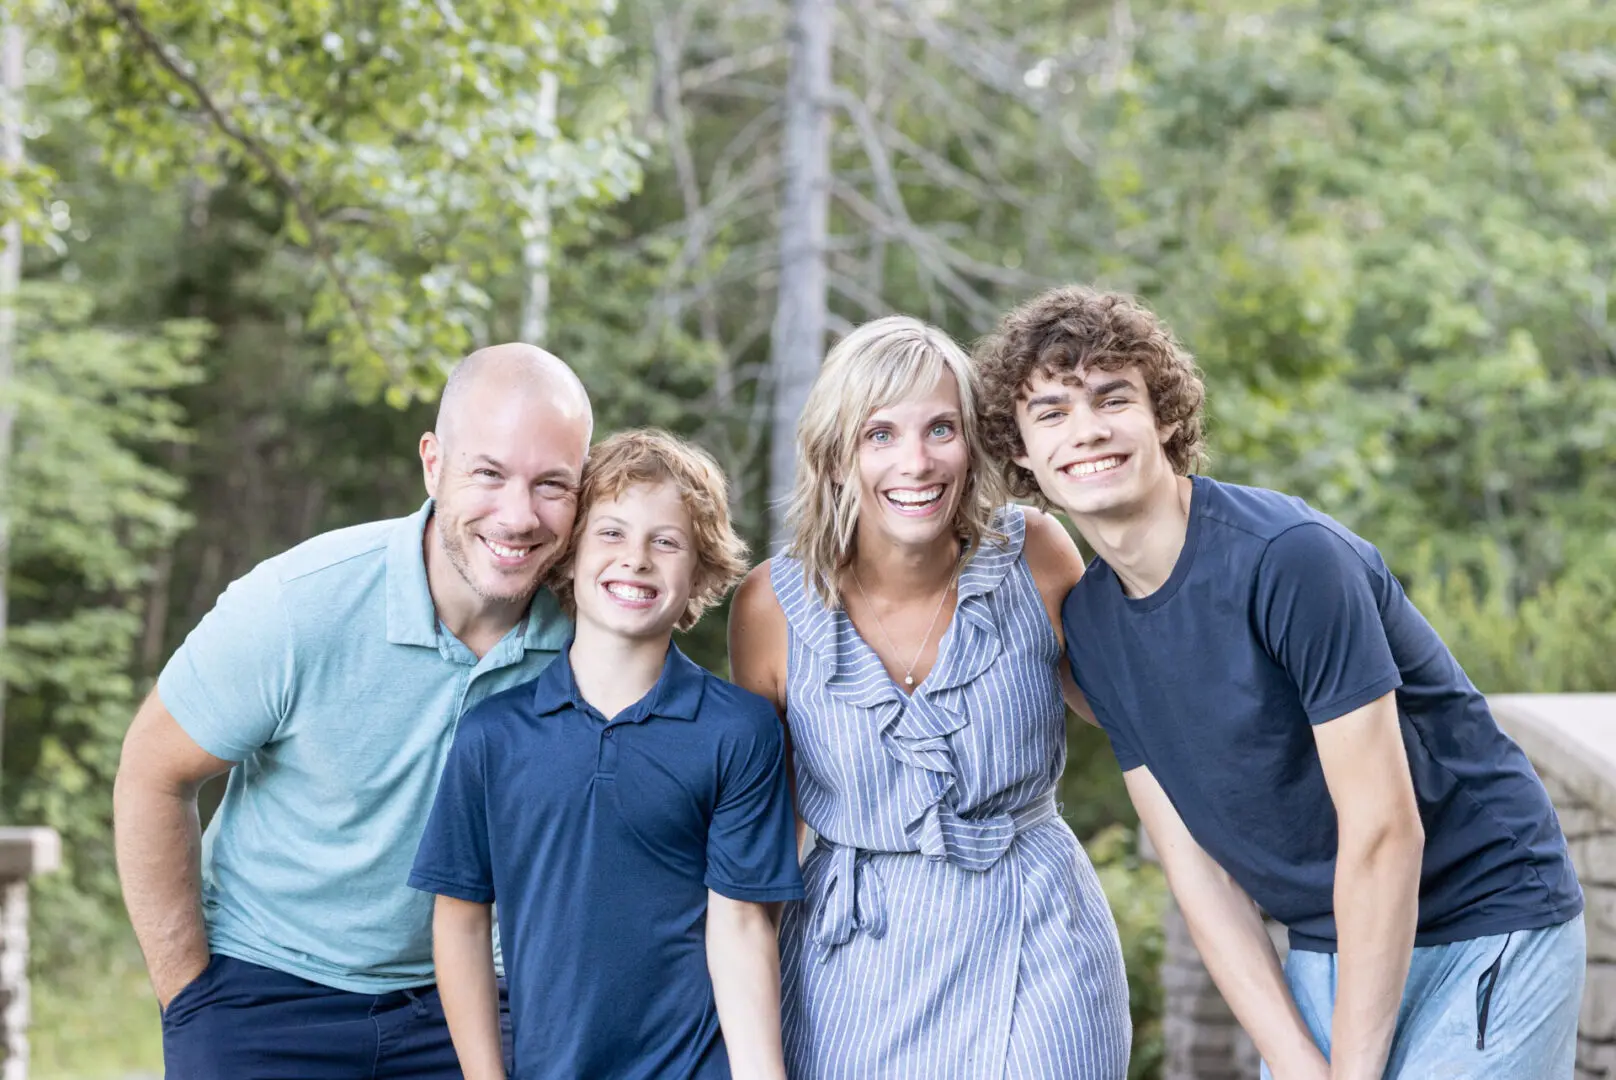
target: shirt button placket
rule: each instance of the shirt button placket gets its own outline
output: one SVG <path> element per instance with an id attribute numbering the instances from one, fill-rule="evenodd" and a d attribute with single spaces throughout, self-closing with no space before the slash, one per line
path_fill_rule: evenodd
<path id="1" fill-rule="evenodd" d="M 615 726 L 608 726 L 603 731 L 600 740 L 598 766 L 598 773 L 602 775 L 614 775 L 617 769 L 618 755 L 618 741 L 615 737 L 616 730 Z"/>

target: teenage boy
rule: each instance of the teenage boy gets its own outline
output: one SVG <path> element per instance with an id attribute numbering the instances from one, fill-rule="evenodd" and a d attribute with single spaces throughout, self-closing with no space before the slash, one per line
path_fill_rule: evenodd
<path id="1" fill-rule="evenodd" d="M 409 883 L 436 895 L 434 952 L 445 1011 L 467 1080 L 504 1078 L 490 937 L 490 903 L 498 899 L 519 1080 L 671 1080 L 737 1077 L 784 1080 L 779 1023 L 779 964 L 773 903 L 802 897 L 780 722 L 768 702 L 696 667 L 671 641 L 672 630 L 690 628 L 743 574 L 745 549 L 730 527 L 723 476 L 708 455 L 662 432 L 632 431 L 613 436 L 593 450 L 585 474 L 571 556 L 554 589 L 576 617 L 576 636 L 539 679 L 487 700 L 462 719 Z"/>
<path id="2" fill-rule="evenodd" d="M 1152 314 L 1126 297 L 1073 287 L 1053 290 L 1008 315 L 981 348 L 987 437 L 1016 493 L 1062 507 L 1098 556 L 1062 608 L 1072 674 L 1112 744 L 1131 796 L 1210 974 L 1278 1080 L 1417 1078 L 1560 1080 L 1571 1076 L 1585 961 L 1582 895 L 1547 794 L 1523 754 L 1496 726 L 1485 701 L 1369 543 L 1294 497 L 1188 475 L 1202 453 L 1203 387 L 1192 358 Z M 1283 972 L 1261 923 L 1258 906 L 1289 928 L 1290 950 Z"/>

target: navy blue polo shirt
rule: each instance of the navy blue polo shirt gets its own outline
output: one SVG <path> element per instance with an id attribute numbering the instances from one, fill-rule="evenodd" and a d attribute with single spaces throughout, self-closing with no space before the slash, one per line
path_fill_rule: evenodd
<path id="1" fill-rule="evenodd" d="M 1523 751 L 1497 727 L 1484 699 L 1370 544 L 1293 496 L 1194 477 L 1185 544 L 1167 582 L 1149 597 L 1129 598 L 1111 568 L 1097 558 L 1064 601 L 1063 622 L 1073 674 L 1108 735 L 1123 771 L 1148 766 L 1196 840 L 1264 910 L 1289 928 L 1292 948 L 1333 952 L 1337 939 L 1332 900 L 1338 827 L 1311 729 L 1394 692 L 1425 836 L 1416 945 L 1432 945 L 1558 924 L 1582 911 L 1583 898 L 1554 809 Z"/>
<path id="2" fill-rule="evenodd" d="M 515 1040 L 515 1078 L 700 1078 L 729 1077 L 707 965 L 704 933 L 709 889 L 741 901 L 768 902 L 802 898 L 793 815 L 784 769 L 782 725 L 769 702 L 704 671 L 670 644 L 663 672 L 648 695 L 609 722 L 579 694 L 570 665 L 571 643 L 538 679 L 490 698 L 462 718 L 408 883 L 417 889 L 479 903 L 497 902 Z"/>

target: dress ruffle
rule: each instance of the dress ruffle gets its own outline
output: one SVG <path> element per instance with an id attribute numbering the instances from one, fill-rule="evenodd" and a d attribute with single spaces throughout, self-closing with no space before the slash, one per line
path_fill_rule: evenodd
<path id="1" fill-rule="evenodd" d="M 979 547 L 960 572 L 957 608 L 939 647 L 937 661 L 923 682 L 907 696 L 889 676 L 877 655 L 859 635 L 844 611 L 810 603 L 797 608 L 791 627 L 815 657 L 808 679 L 877 718 L 884 752 L 905 767 L 903 789 L 895 794 L 903 812 L 906 834 L 922 854 L 978 872 L 991 868 L 1015 840 L 1016 827 L 1009 812 L 984 818 L 964 818 L 955 811 L 958 770 L 950 738 L 972 722 L 961 706 L 964 688 L 989 671 L 1005 647 L 989 599 L 1020 556 L 1025 538 L 1025 517 L 1020 507 L 1006 506 L 997 512 L 992 524 L 1005 540 Z"/>

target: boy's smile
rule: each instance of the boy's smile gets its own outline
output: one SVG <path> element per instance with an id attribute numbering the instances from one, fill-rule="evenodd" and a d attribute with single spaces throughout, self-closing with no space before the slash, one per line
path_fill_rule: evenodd
<path id="1" fill-rule="evenodd" d="M 573 587 L 578 621 L 616 636 L 642 639 L 670 634 L 687 608 L 697 566 L 690 516 L 674 482 L 632 485 L 614 499 L 601 499 L 589 508 L 587 522 L 577 542 Z"/>

